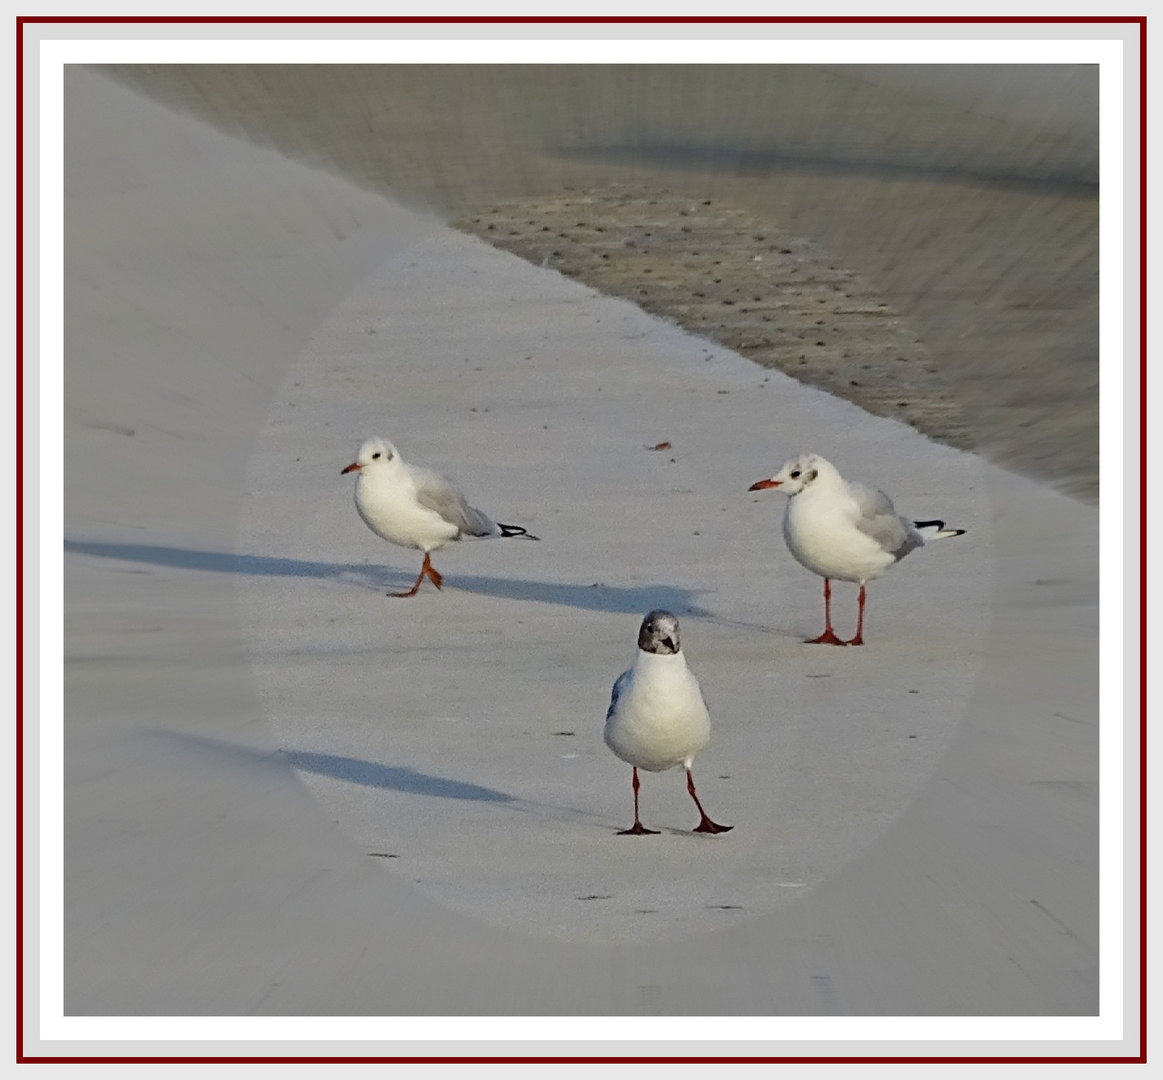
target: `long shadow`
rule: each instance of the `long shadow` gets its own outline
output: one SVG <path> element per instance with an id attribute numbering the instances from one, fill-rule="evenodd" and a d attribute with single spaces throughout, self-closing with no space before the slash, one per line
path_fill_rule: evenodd
<path id="1" fill-rule="evenodd" d="M 628 614 L 641 614 L 660 608 L 683 614 L 705 617 L 711 614 L 695 602 L 696 590 L 661 584 L 637 586 L 613 586 L 602 583 L 582 584 L 557 583 L 467 575 L 463 576 L 449 575 L 445 585 L 477 594 L 566 606 L 580 609 Z"/>
<path id="2" fill-rule="evenodd" d="M 517 796 L 491 788 L 425 773 L 409 767 L 393 766 L 345 756 L 297 750 L 264 750 L 213 737 L 154 729 L 147 734 L 162 737 L 187 749 L 211 755 L 221 761 L 223 755 L 237 763 L 278 768 L 286 764 L 302 771 L 338 779 L 361 786 L 437 798 L 497 803 L 517 803 Z"/>
<path id="3" fill-rule="evenodd" d="M 273 576 L 335 580 L 368 588 L 397 589 L 414 581 L 410 572 L 400 573 L 382 567 L 208 551 L 156 545 L 65 540 L 65 552 L 158 566 L 249 576 Z M 706 618 L 712 614 L 697 604 L 697 591 L 670 585 L 615 586 L 602 583 L 561 583 L 460 574 L 446 573 L 446 591 L 459 590 L 482 595 L 571 607 L 586 610 L 628 614 L 641 614 L 656 608 Z"/>
<path id="4" fill-rule="evenodd" d="M 255 769 L 285 772 L 289 766 L 300 771 L 330 777 L 361 786 L 433 798 L 495 804 L 519 813 L 539 812 L 555 819 L 609 825 L 604 816 L 586 808 L 572 805 L 568 802 L 541 802 L 484 786 L 427 773 L 405 766 L 396 766 L 335 754 L 279 748 L 260 748 L 225 739 L 152 727 L 141 732 L 145 737 L 163 740 L 168 745 L 202 759 L 219 773 L 242 767 L 249 783 L 255 780 Z"/>
<path id="5" fill-rule="evenodd" d="M 264 556 L 258 556 L 143 544 L 79 541 L 66 538 L 63 543 L 65 552 L 166 567 L 256 576 L 280 576 L 325 579 L 345 579 L 353 575 L 367 578 L 370 584 L 376 569 L 365 564 L 344 564 Z"/>
<path id="6" fill-rule="evenodd" d="M 295 768 L 318 775 L 327 776 L 368 787 L 441 798 L 489 802 L 514 802 L 516 797 L 506 793 L 478 785 L 427 774 L 408 767 L 397 767 L 344 756 L 300 751 L 285 751 L 284 755 Z"/>

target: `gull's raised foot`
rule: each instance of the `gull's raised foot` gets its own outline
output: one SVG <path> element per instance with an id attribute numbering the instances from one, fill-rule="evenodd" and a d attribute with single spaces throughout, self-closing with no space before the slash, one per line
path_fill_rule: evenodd
<path id="1" fill-rule="evenodd" d="M 403 598 L 416 596 L 425 577 L 429 578 L 439 591 L 442 587 L 443 576 L 431 564 L 430 555 L 425 553 L 423 564 L 420 572 L 412 588 L 405 592 L 385 594 L 390 597 Z"/>

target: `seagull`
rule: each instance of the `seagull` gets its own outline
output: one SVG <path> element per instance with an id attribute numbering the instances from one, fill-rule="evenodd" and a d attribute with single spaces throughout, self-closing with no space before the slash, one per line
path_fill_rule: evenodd
<path id="1" fill-rule="evenodd" d="M 783 534 L 793 556 L 808 569 L 824 578 L 825 631 L 807 643 L 863 646 L 863 626 L 867 582 L 929 540 L 962 535 L 966 530 L 946 528 L 942 520 L 912 522 L 897 514 L 889 497 L 883 492 L 844 480 L 833 465 L 817 454 L 802 453 L 786 462 L 774 476 L 751 485 L 750 491 L 780 487 L 789 497 L 783 521 Z M 858 618 L 856 636 L 845 642 L 832 629 L 830 610 L 831 595 L 830 578 L 859 583 Z"/>
<path id="2" fill-rule="evenodd" d="M 632 765 L 635 817 L 633 826 L 617 835 L 657 835 L 659 831 L 643 828 L 639 816 L 639 768 L 658 773 L 683 765 L 686 771 L 688 791 L 701 815 L 695 833 L 724 833 L 733 827 L 716 824 L 707 816 L 697 796 L 691 770 L 694 755 L 709 743 L 710 719 L 697 679 L 690 671 L 680 649 L 677 617 L 665 610 L 654 610 L 645 616 L 639 630 L 637 660 L 615 681 L 604 727 L 604 741 L 619 758 Z"/>
<path id="3" fill-rule="evenodd" d="M 430 553 L 451 542 L 467 539 L 509 538 L 517 537 L 539 540 L 523 527 L 496 523 L 483 513 L 469 505 L 461 491 L 448 479 L 436 472 L 407 464 L 392 443 L 378 436 L 363 442 L 356 460 L 341 470 L 341 474 L 359 471 L 354 493 L 356 508 L 363 521 L 380 537 L 394 544 L 424 551 L 421 571 L 411 589 L 405 592 L 387 594 L 396 597 L 415 597 L 425 576 L 440 590 L 443 576 L 431 565 Z"/>

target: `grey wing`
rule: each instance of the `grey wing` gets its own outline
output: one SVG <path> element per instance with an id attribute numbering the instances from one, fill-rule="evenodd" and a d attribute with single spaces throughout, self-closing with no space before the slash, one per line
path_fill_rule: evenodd
<path id="1" fill-rule="evenodd" d="M 468 504 L 463 494 L 450 480 L 433 471 L 413 469 L 413 474 L 416 484 L 416 497 L 420 504 L 434 511 L 447 522 L 457 528 L 462 535 L 479 538 L 490 536 L 497 532 L 497 528 L 490 518 Z"/>
<path id="2" fill-rule="evenodd" d="M 889 496 L 882 491 L 850 484 L 851 492 L 855 498 L 859 512 L 855 523 L 858 530 L 871 538 L 886 551 L 892 554 L 898 560 L 923 543 L 923 539 L 909 523 L 897 514 Z"/>
<path id="3" fill-rule="evenodd" d="M 627 688 L 631 675 L 631 670 L 628 669 L 620 675 L 613 685 L 610 702 L 606 716 L 607 721 L 612 717 L 617 707 L 619 700 Z"/>

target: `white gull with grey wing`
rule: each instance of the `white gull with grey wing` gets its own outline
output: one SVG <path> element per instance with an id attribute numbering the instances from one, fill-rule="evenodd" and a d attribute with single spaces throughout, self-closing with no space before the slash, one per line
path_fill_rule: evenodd
<path id="1" fill-rule="evenodd" d="M 890 498 L 882 491 L 845 480 L 831 463 L 817 454 L 803 453 L 787 461 L 774 476 L 751 485 L 750 491 L 779 487 L 789 498 L 783 520 L 783 534 L 790 552 L 802 565 L 824 578 L 826 630 L 810 643 L 862 645 L 866 585 L 927 540 L 962 535 L 964 529 L 947 529 L 942 521 L 911 522 L 897 513 Z M 833 631 L 830 616 L 830 579 L 851 581 L 860 585 L 857 635 L 845 643 Z"/>
<path id="2" fill-rule="evenodd" d="M 497 523 L 479 510 L 469 505 L 463 493 L 448 479 L 435 471 L 405 463 L 394 445 L 386 439 L 375 437 L 363 442 L 356 460 L 343 469 L 342 473 L 359 471 L 354 494 L 357 511 L 369 528 L 379 536 L 395 545 L 424 551 L 424 559 L 420 574 L 410 591 L 391 595 L 404 597 L 416 594 L 425 575 L 440 589 L 443 577 L 431 566 L 430 553 L 459 540 L 521 537 L 538 540 L 522 527 Z"/>

